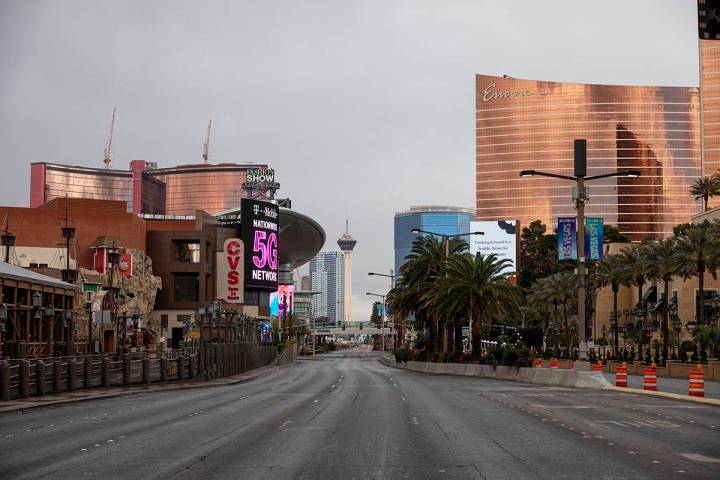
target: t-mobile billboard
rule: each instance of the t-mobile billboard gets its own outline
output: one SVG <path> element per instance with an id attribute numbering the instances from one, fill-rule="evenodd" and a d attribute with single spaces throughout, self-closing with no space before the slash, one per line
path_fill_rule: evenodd
<path id="1" fill-rule="evenodd" d="M 470 251 L 473 255 L 480 253 L 484 256 L 494 254 L 500 259 L 507 259 L 513 263 L 508 268 L 509 271 L 517 271 L 517 263 L 518 225 L 516 220 L 503 220 L 501 221 L 484 221 L 470 222 L 470 228 L 471 232 L 482 231 L 485 235 L 470 235 L 469 245 Z M 510 281 L 515 282 L 515 277 L 513 274 Z"/>
<path id="2" fill-rule="evenodd" d="M 241 202 L 241 236 L 245 246 L 245 275 L 244 282 L 246 288 L 251 288 L 271 290 L 277 290 L 278 284 L 278 224 L 279 210 L 277 205 L 271 203 L 243 198 Z"/>

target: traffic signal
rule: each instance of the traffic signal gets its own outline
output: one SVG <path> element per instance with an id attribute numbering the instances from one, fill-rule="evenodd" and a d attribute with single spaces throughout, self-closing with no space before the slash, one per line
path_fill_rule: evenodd
<path id="1" fill-rule="evenodd" d="M 698 30 L 700 39 L 715 40 L 720 39 L 720 0 L 698 0 Z"/>

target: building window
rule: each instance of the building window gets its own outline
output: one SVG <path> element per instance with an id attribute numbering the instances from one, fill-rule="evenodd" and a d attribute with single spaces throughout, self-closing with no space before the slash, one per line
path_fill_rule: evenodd
<path id="1" fill-rule="evenodd" d="M 200 243 L 197 241 L 173 240 L 174 250 L 174 258 L 175 262 L 184 263 L 200 263 Z"/>
<path id="2" fill-rule="evenodd" d="M 173 273 L 174 287 L 174 300 L 184 302 L 199 302 L 199 275 L 196 273 Z"/>

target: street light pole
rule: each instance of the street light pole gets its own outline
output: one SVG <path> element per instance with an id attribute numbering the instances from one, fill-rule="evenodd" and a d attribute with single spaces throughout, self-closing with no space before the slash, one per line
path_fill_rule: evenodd
<path id="1" fill-rule="evenodd" d="M 521 170 L 520 177 L 543 176 L 576 182 L 577 193 L 572 197 L 576 202 L 578 236 L 577 240 L 578 274 L 578 328 L 579 356 L 580 360 L 587 360 L 587 347 L 585 327 L 585 254 L 585 203 L 588 199 L 585 190 L 585 181 L 622 176 L 635 178 L 640 176 L 641 172 L 637 170 L 628 170 L 592 176 L 587 177 L 587 139 L 575 139 L 574 144 L 574 176 L 570 176 L 532 170 Z"/>
<path id="2" fill-rule="evenodd" d="M 366 292 L 366 295 L 371 296 L 380 297 L 382 300 L 382 314 L 381 318 L 382 326 L 382 347 L 381 351 L 385 351 L 385 307 L 386 309 L 385 300 L 385 295 L 370 292 Z"/>

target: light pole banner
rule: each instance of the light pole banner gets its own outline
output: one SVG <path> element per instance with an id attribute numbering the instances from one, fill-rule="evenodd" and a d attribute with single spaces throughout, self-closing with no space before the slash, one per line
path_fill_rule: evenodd
<path id="1" fill-rule="evenodd" d="M 576 226 L 577 224 L 576 217 L 558 217 L 557 237 L 558 241 L 558 260 L 577 260 L 577 231 Z"/>
<path id="2" fill-rule="evenodd" d="M 585 220 L 585 250 L 587 259 L 592 260 L 601 260 L 603 256 L 604 221 L 602 217 L 587 217 Z"/>

